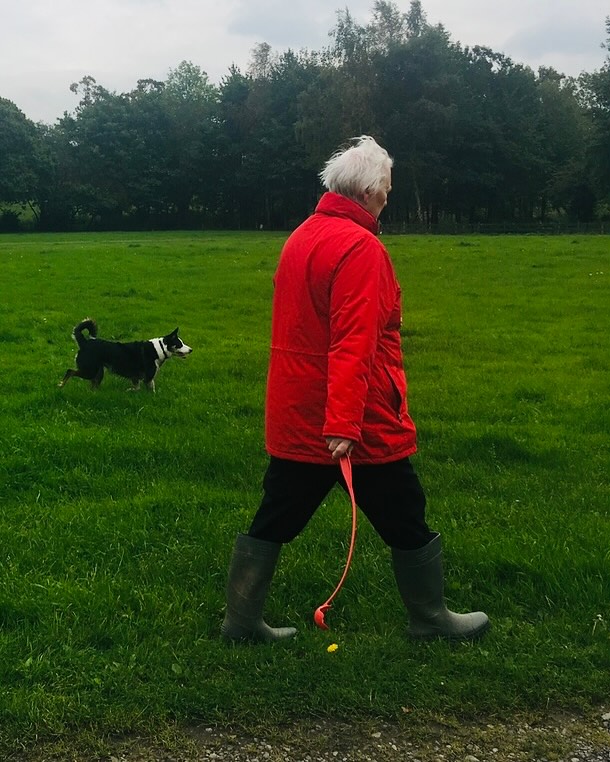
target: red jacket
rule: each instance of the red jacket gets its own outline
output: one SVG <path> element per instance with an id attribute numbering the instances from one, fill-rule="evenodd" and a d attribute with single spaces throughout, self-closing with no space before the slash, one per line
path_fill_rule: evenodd
<path id="1" fill-rule="evenodd" d="M 403 364 L 400 335 L 401 315 L 400 290 L 389 255 L 377 237 L 377 220 L 358 204 L 336 193 L 324 193 L 313 214 L 290 235 L 283 249 L 274 280 L 271 350 L 266 400 L 266 446 L 269 454 L 284 459 L 326 464 L 333 462 L 325 440 L 326 436 L 355 440 L 352 463 L 386 463 L 409 456 L 416 452 L 416 433 L 406 405 L 407 384 Z"/>

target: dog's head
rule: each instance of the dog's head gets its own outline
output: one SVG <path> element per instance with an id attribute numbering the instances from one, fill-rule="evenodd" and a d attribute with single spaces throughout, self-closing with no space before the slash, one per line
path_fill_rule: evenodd
<path id="1" fill-rule="evenodd" d="M 192 348 L 185 344 L 180 338 L 178 334 L 180 329 L 176 328 L 173 332 L 163 337 L 162 341 L 168 353 L 172 356 L 184 358 L 192 352 Z"/>

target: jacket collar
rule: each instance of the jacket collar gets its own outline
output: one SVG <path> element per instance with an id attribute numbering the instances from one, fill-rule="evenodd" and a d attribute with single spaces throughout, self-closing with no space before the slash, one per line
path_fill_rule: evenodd
<path id="1" fill-rule="evenodd" d="M 379 223 L 370 213 L 356 202 L 346 197 L 336 193 L 330 192 L 325 192 L 316 206 L 315 213 L 318 213 L 350 219 L 376 235 L 379 231 Z"/>

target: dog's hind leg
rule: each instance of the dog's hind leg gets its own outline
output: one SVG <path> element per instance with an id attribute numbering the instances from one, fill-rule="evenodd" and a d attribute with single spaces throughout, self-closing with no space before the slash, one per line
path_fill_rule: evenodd
<path id="1" fill-rule="evenodd" d="M 93 378 L 90 379 L 92 389 L 97 389 L 100 385 L 103 379 L 104 375 L 104 368 L 105 367 L 101 366 Z"/>
<path id="2" fill-rule="evenodd" d="M 59 382 L 58 386 L 61 388 L 66 384 L 69 379 L 75 376 L 79 377 L 81 373 L 77 370 L 72 369 L 68 369 L 64 375 L 63 379 Z"/>

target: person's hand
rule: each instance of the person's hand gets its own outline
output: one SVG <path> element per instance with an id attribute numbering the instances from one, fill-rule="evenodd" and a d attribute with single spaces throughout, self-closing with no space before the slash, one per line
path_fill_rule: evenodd
<path id="1" fill-rule="evenodd" d="M 344 456 L 350 454 L 353 448 L 354 444 L 353 440 L 339 438 L 327 437 L 326 440 L 328 447 L 333 459 L 339 459 Z"/>

